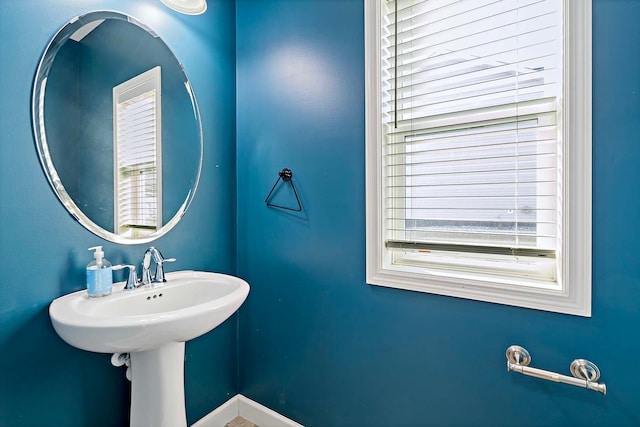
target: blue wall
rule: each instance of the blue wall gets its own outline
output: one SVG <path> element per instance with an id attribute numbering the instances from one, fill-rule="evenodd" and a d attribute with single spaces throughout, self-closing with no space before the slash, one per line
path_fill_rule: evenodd
<path id="1" fill-rule="evenodd" d="M 81 150 L 73 149 L 81 137 L 83 125 L 70 125 L 81 123 L 82 110 L 80 106 L 81 93 L 80 86 L 80 44 L 73 42 L 67 43 L 57 52 L 55 66 L 51 67 L 47 80 L 46 100 L 44 115 L 47 119 L 47 143 L 52 161 L 56 166 L 56 170 L 69 195 L 75 200 L 79 185 L 79 174 L 75 172 L 82 166 L 78 154 Z M 56 143 L 52 141 L 67 142 L 67 144 Z M 113 203 L 110 210 L 113 211 Z M 113 194 L 113 185 L 111 190 Z"/>
<path id="2" fill-rule="evenodd" d="M 629 362 L 640 350 L 637 327 L 640 322 L 640 264 L 637 260 L 639 183 L 640 141 L 640 31 L 635 30 L 640 14 L 639 0 L 594 0 L 593 217 L 593 317 L 584 318 L 371 286 L 365 284 L 364 99 L 363 0 L 237 0 L 238 273 L 252 284 L 252 291 L 240 314 L 240 392 L 308 426 L 404 426 L 439 425 L 493 426 L 504 425 L 603 426 L 640 425 L 640 373 Z M 587 358 L 599 365 L 610 393 L 605 397 L 597 393 L 506 372 L 504 351 L 511 344 L 521 344 L 533 354 L 533 365 L 567 374 L 573 358 Z M 291 167 L 305 210 L 300 215 L 264 207 L 263 201 L 282 167 Z"/>
<path id="3" fill-rule="evenodd" d="M 40 56 L 49 40 L 62 25 L 75 15 L 95 9 L 113 9 L 132 14 L 145 22 L 160 34 L 185 67 L 193 85 L 202 113 L 205 138 L 205 157 L 199 190 L 186 216 L 168 235 L 154 242 L 167 256 L 178 257 L 171 269 L 197 269 L 233 273 L 235 269 L 235 74 L 234 3 L 226 0 L 210 0 L 208 13 L 197 17 L 189 17 L 172 12 L 156 0 L 27 0 L 17 2 L 3 1 L 0 6 L 0 53 L 5 59 L 0 67 L 0 284 L 0 426 L 123 426 L 128 418 L 128 386 L 123 370 L 110 365 L 109 356 L 76 350 L 60 340 L 52 329 L 47 312 L 49 303 L 60 295 L 84 288 L 84 267 L 92 259 L 87 247 L 103 244 L 109 260 L 115 263 L 138 263 L 147 245 L 121 246 L 104 241 L 85 230 L 67 213 L 50 188 L 39 162 L 31 128 L 31 94 L 32 82 Z M 186 351 L 186 393 L 188 418 L 192 423 L 225 401 L 237 391 L 237 330 L 235 316 L 211 333 L 188 343 Z"/>
<path id="4" fill-rule="evenodd" d="M 594 0 L 594 178 L 593 317 L 588 319 L 366 285 L 364 275 L 364 69 L 362 0 L 237 0 L 209 0 L 209 12 L 196 18 L 174 14 L 154 0 L 27 0 L 2 3 L 0 10 L 0 54 L 7 59 L 0 68 L 0 260 L 0 426 L 82 426 L 125 425 L 127 416 L 128 386 L 121 371 L 109 366 L 109 356 L 77 351 L 60 340 L 50 326 L 46 307 L 52 299 L 83 287 L 84 266 L 90 259 L 89 246 L 103 243 L 112 262 L 137 262 L 145 246 L 124 247 L 104 242 L 83 229 L 64 210 L 51 191 L 37 159 L 30 123 L 30 92 L 37 61 L 51 35 L 71 16 L 97 8 L 118 9 L 143 19 L 162 36 L 184 64 L 198 96 L 205 133 L 205 158 L 201 185 L 187 216 L 171 233 L 156 242 L 166 255 L 179 258 L 175 267 L 234 272 L 247 279 L 253 288 L 240 314 L 240 331 L 233 320 L 187 345 L 186 378 L 188 421 L 195 421 L 238 391 L 309 426 L 530 425 L 640 425 L 638 380 L 632 360 L 640 348 L 635 325 L 640 324 L 640 269 L 635 248 L 640 232 L 636 230 L 639 184 L 640 87 L 640 32 L 631 30 L 640 18 L 640 2 L 633 0 Z M 567 373 L 570 360 L 583 356 L 597 363 L 609 388 L 608 396 L 505 372 L 504 349 L 515 342 L 531 350 L 535 366 Z M 299 214 L 264 207 L 264 199 L 282 167 L 291 167 L 305 210 Z M 240 383 L 236 383 L 236 339 L 239 331 Z"/>

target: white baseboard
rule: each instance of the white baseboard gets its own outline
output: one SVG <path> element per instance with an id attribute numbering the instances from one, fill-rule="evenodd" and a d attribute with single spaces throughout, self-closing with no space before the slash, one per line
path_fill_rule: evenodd
<path id="1" fill-rule="evenodd" d="M 195 423 L 192 427 L 223 427 L 230 421 L 236 417 L 240 416 L 254 423 L 260 427 L 305 427 L 300 424 L 287 418 L 276 412 L 240 394 L 238 394 Z"/>
<path id="2" fill-rule="evenodd" d="M 230 421 L 239 415 L 239 407 L 238 400 L 240 395 L 236 395 L 220 406 L 196 422 L 192 427 L 223 427 Z"/>

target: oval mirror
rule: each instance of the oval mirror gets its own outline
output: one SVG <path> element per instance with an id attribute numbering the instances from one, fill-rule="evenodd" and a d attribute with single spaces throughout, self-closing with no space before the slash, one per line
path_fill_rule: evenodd
<path id="1" fill-rule="evenodd" d="M 176 225 L 187 209 L 195 193 L 202 164 L 202 129 L 195 97 L 183 68 L 166 44 L 149 28 L 131 16 L 114 11 L 95 11 L 77 17 L 61 28 L 48 45 L 38 66 L 33 88 L 32 111 L 34 133 L 39 157 L 52 188 L 69 213 L 91 232 L 110 241 L 127 244 L 145 243 L 160 237 Z"/>

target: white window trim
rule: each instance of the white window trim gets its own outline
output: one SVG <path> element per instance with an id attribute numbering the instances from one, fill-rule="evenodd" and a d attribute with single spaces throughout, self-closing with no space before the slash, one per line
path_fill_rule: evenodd
<path id="1" fill-rule="evenodd" d="M 380 0 L 365 0 L 366 130 L 366 278 L 368 284 L 450 296 L 589 317 L 591 313 L 592 184 L 592 133 L 591 40 L 592 0 L 564 0 L 565 17 L 564 56 L 564 109 L 562 113 L 564 151 L 563 180 L 564 184 L 563 207 L 562 246 L 559 251 L 560 270 L 557 289 L 535 285 L 525 286 L 502 282 L 481 281 L 463 273 L 446 273 L 431 271 L 419 271 L 415 268 L 390 268 L 384 240 L 383 223 L 383 180 L 381 132 L 380 43 L 379 31 L 381 15 Z"/>

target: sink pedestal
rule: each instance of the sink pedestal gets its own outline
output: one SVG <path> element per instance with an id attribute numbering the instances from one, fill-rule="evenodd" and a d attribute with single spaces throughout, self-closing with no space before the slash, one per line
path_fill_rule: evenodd
<path id="1" fill-rule="evenodd" d="M 130 427 L 187 427 L 185 406 L 184 383 L 184 362 L 185 342 L 173 342 L 152 350 L 130 353 L 131 385 Z"/>

